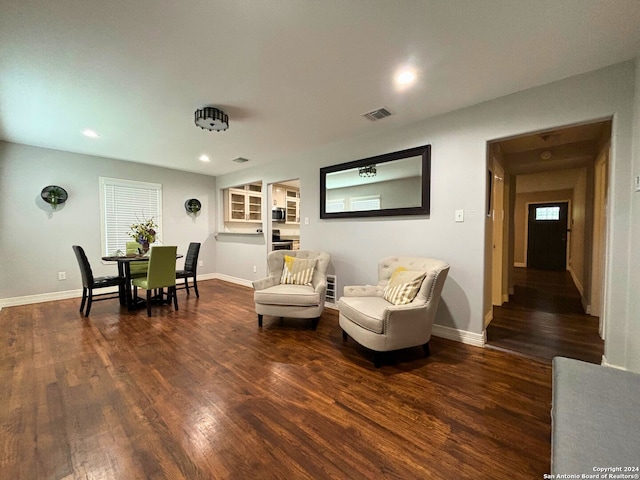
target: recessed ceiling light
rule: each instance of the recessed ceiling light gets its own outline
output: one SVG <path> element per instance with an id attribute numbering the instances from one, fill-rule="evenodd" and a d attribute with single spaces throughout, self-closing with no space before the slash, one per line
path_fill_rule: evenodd
<path id="1" fill-rule="evenodd" d="M 86 129 L 81 133 L 85 136 L 91 138 L 98 138 L 100 135 L 96 132 L 94 130 L 88 129 Z"/>
<path id="2" fill-rule="evenodd" d="M 199 156 L 199 160 L 203 162 L 210 162 L 210 157 L 208 155 L 204 154 Z"/>
<path id="3" fill-rule="evenodd" d="M 399 70 L 396 74 L 394 78 L 395 82 L 398 87 L 406 87 L 411 85 L 416 82 L 417 77 L 417 73 L 414 69 L 410 68 L 406 68 Z"/>

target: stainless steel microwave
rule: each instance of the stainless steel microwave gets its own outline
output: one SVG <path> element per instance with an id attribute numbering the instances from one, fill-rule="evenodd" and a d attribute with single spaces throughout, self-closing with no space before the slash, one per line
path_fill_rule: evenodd
<path id="1" fill-rule="evenodd" d="M 279 207 L 273 207 L 272 210 L 272 221 L 277 222 L 285 222 L 286 218 L 286 212 L 285 208 Z"/>

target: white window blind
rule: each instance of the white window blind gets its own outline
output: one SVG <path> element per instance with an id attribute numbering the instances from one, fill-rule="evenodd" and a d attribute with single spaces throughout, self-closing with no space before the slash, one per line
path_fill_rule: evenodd
<path id="1" fill-rule="evenodd" d="M 100 177 L 101 208 L 102 246 L 102 255 L 112 255 L 116 250 L 126 251 L 126 242 L 134 241 L 129 235 L 131 225 L 153 219 L 158 226 L 156 239 L 161 239 L 161 225 L 162 185 L 158 184 Z"/>
<path id="2" fill-rule="evenodd" d="M 343 212 L 345 209 L 345 200 L 343 199 L 337 199 L 333 200 L 327 200 L 326 203 L 326 212 L 328 213 L 332 213 Z"/>
<path id="3" fill-rule="evenodd" d="M 350 210 L 353 211 L 380 210 L 380 195 L 374 195 L 370 196 L 352 197 L 350 199 Z"/>

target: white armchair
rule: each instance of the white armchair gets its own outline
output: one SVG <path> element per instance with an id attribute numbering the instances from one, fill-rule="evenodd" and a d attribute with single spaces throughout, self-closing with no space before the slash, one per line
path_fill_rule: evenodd
<path id="1" fill-rule="evenodd" d="M 339 323 L 343 331 L 343 338 L 346 342 L 349 335 L 358 343 L 374 351 L 374 363 L 377 369 L 381 366 L 381 356 L 379 352 L 385 352 L 422 345 L 426 355 L 430 355 L 429 344 L 434 320 L 444 283 L 449 270 L 449 265 L 441 260 L 417 257 L 388 257 L 380 260 L 378 264 L 378 285 L 344 286 L 344 294 L 338 302 L 339 312 Z M 392 279 L 395 272 L 399 273 Z"/>
<path id="2" fill-rule="evenodd" d="M 264 315 L 292 318 L 312 318 L 312 329 L 315 330 L 324 307 L 327 285 L 326 279 L 328 266 L 331 258 L 329 253 L 318 251 L 290 250 L 275 250 L 269 254 L 268 259 L 269 276 L 253 282 L 255 307 L 258 318 L 258 326 L 262 327 Z M 294 274 L 282 276 L 285 269 L 285 256 L 293 257 L 297 260 L 302 260 L 303 267 L 313 265 L 313 273 L 306 277 L 304 271 L 294 272 L 288 272 Z"/>

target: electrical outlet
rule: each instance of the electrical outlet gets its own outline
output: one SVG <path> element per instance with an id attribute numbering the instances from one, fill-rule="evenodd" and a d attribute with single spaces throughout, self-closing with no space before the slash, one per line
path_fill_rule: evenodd
<path id="1" fill-rule="evenodd" d="M 253 267 L 253 273 L 257 273 L 257 267 L 255 264 Z"/>
<path id="2" fill-rule="evenodd" d="M 198 265 L 199 267 L 203 267 L 204 266 L 204 262 L 201 260 L 199 260 Z"/>
<path id="3" fill-rule="evenodd" d="M 455 222 L 464 222 L 464 210 L 456 210 L 455 213 Z"/>
<path id="4" fill-rule="evenodd" d="M 66 280 L 66 272 L 62 271 L 60 272 L 58 272 L 58 280 Z"/>

